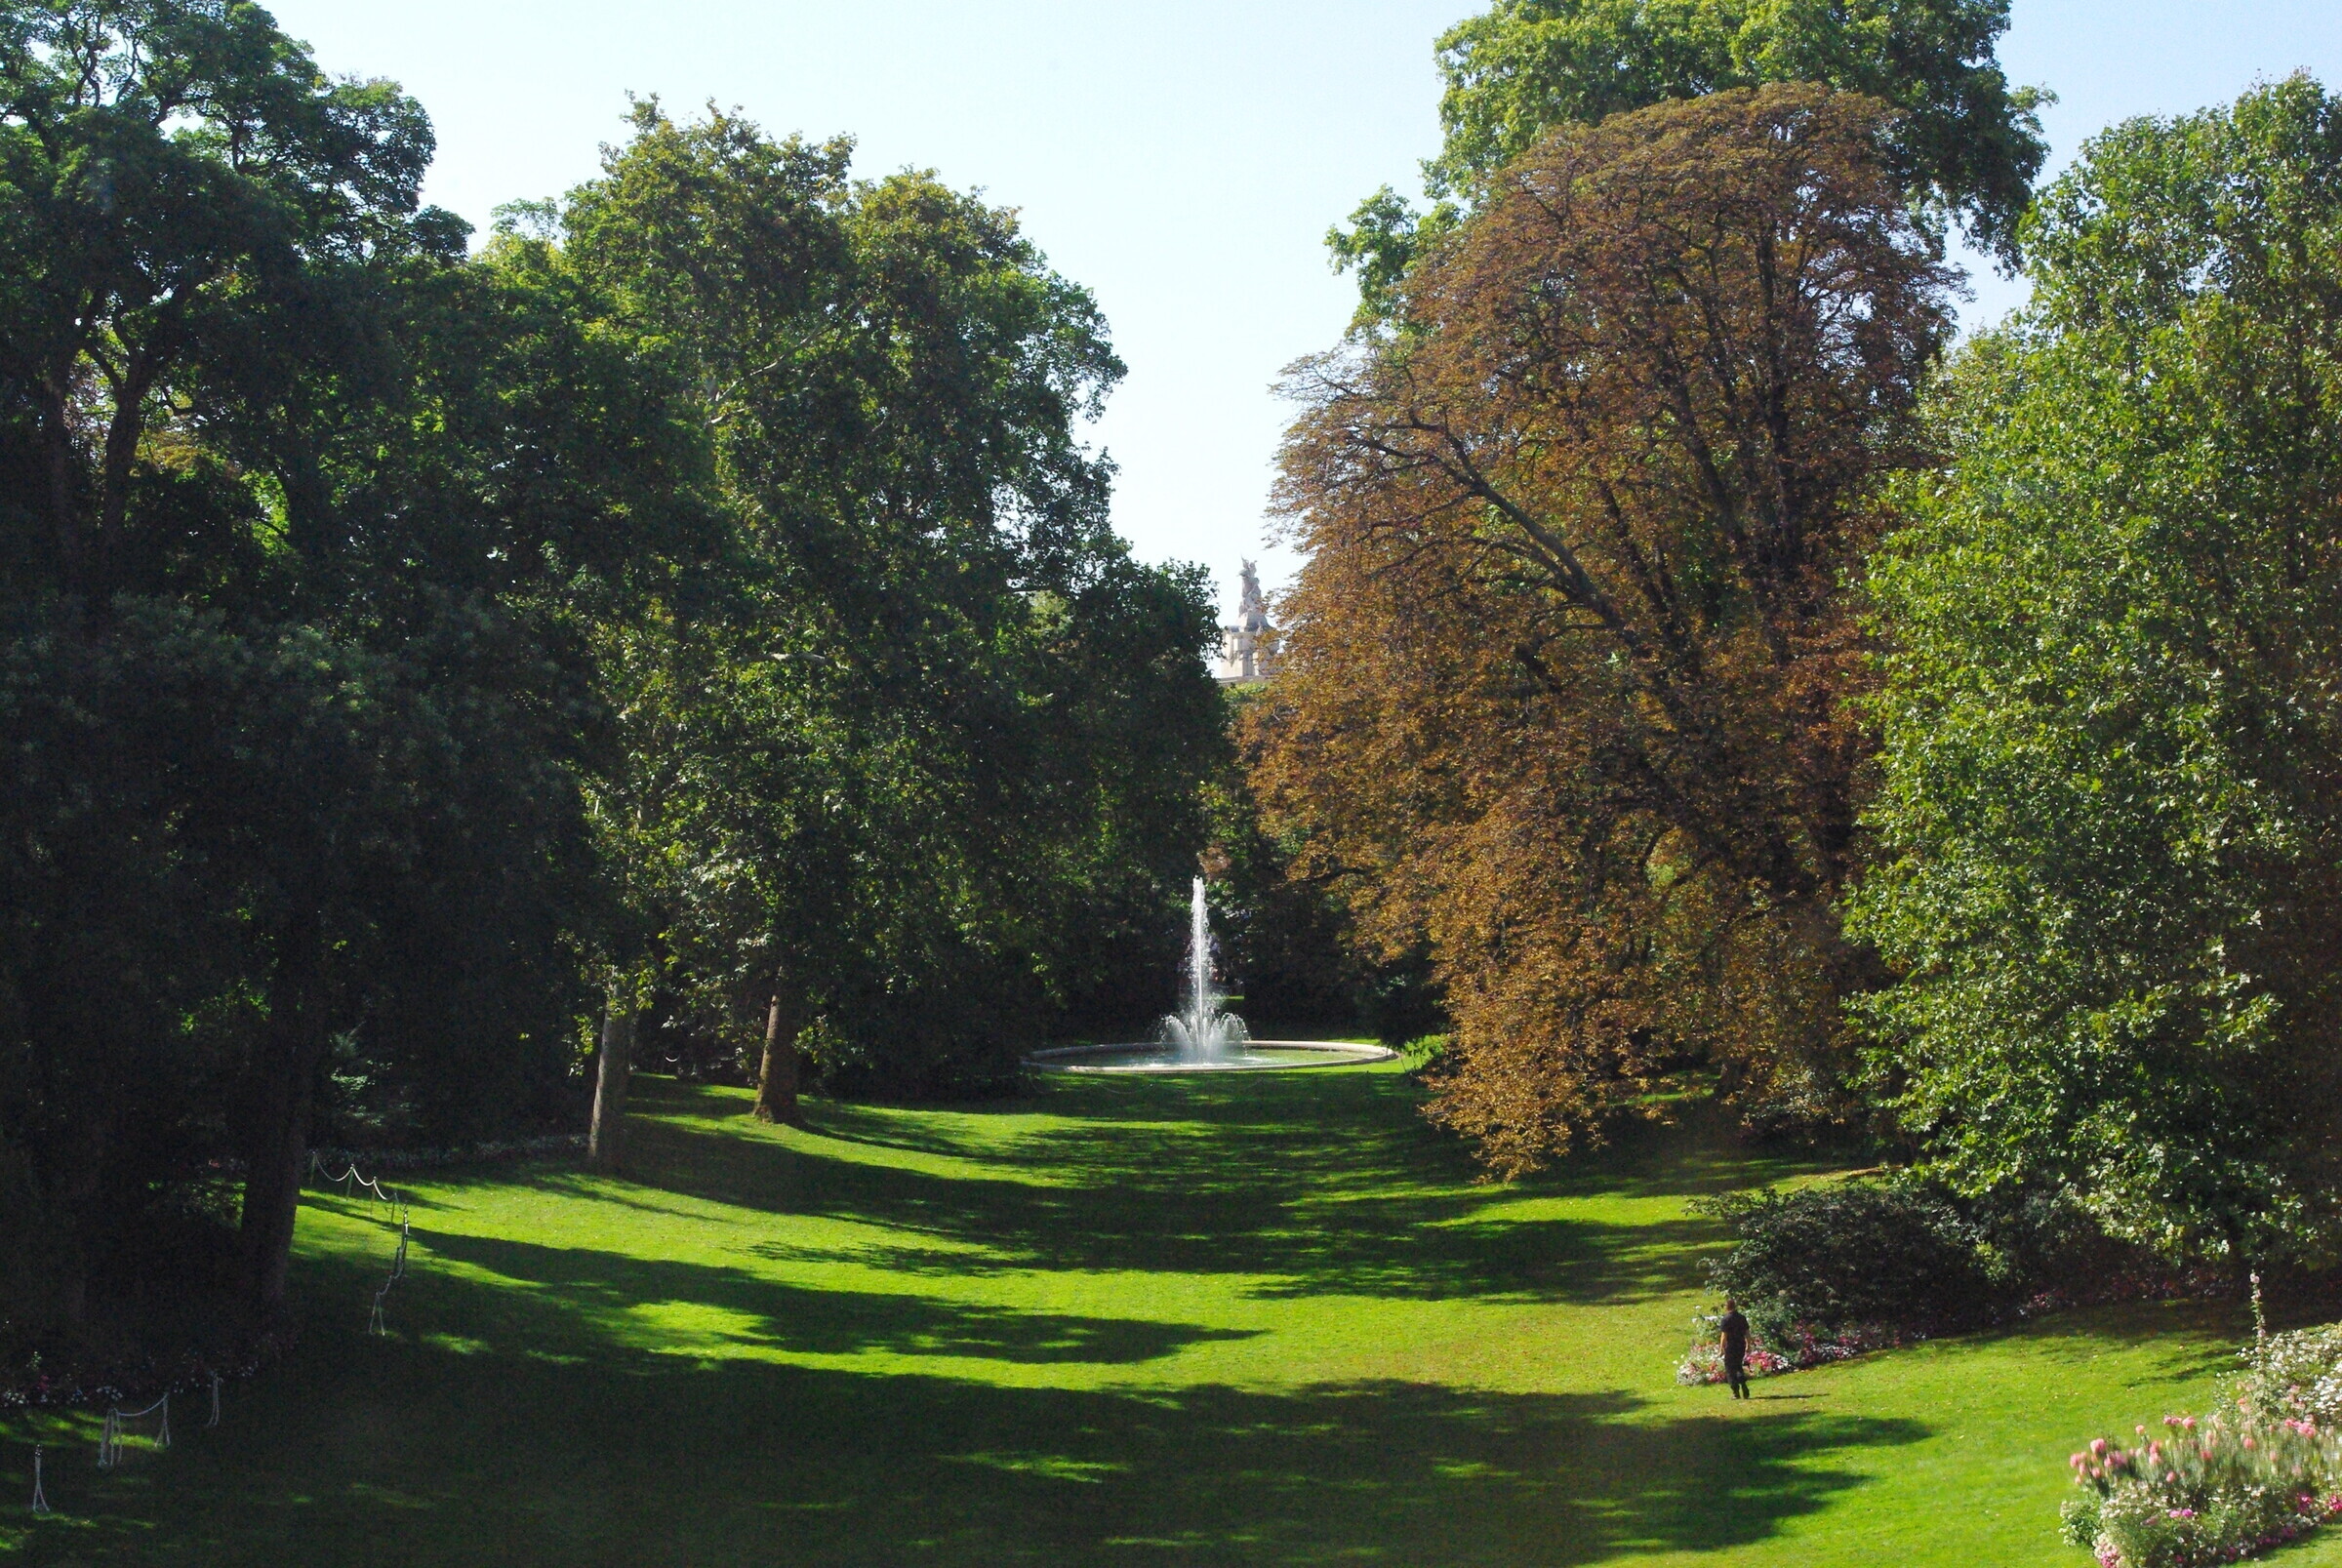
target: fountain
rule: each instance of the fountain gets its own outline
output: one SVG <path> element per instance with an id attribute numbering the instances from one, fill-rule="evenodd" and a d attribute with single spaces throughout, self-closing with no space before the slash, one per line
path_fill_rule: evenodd
<path id="1" fill-rule="evenodd" d="M 1210 932 L 1205 879 L 1199 875 L 1192 880 L 1189 946 L 1183 968 L 1186 1007 L 1183 1012 L 1165 1015 L 1158 1024 L 1157 1044 L 1176 1049 L 1184 1062 L 1196 1065 L 1217 1060 L 1232 1045 L 1240 1048 L 1251 1040 L 1242 1019 L 1221 1010 L 1223 998 L 1212 982 L 1213 944 Z"/>
<path id="2" fill-rule="evenodd" d="M 1062 1047 L 1032 1052 L 1027 1061 L 1043 1070 L 1088 1073 L 1162 1073 L 1261 1070 L 1328 1065 L 1386 1060 L 1395 1054 L 1381 1046 L 1346 1042 L 1258 1041 L 1252 1039 L 1242 1019 L 1222 1009 L 1224 998 L 1214 984 L 1212 941 L 1205 879 L 1199 875 L 1192 881 L 1188 950 L 1183 969 L 1182 1009 L 1160 1019 L 1153 1043 Z"/>

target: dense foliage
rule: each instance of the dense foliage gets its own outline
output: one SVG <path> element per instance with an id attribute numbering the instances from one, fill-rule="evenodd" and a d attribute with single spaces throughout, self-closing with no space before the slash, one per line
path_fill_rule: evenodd
<path id="1" fill-rule="evenodd" d="M 1338 264 L 1357 269 L 1366 322 L 1387 317 L 1408 265 L 1476 204 L 1482 182 L 1559 125 L 1592 122 L 1660 102 L 1779 82 L 1816 83 L 1877 99 L 1899 111 L 1878 123 L 1882 157 L 1927 228 L 1940 235 L 1946 219 L 1956 219 L 1974 242 L 2013 264 L 2015 229 L 2046 152 L 2036 111 L 2047 99 L 2039 89 L 2010 87 L 1994 55 L 2008 22 L 2008 0 L 1859 0 L 1827 6 L 1768 0 L 1499 0 L 1486 11 L 1458 22 L 1437 40 L 1444 147 L 1424 165 L 1424 182 L 1436 205 L 1421 216 L 1386 185 L 1327 239 Z"/>
<path id="2" fill-rule="evenodd" d="M 1197 657 L 1212 632 L 1198 577 L 1136 565 L 1104 521 L 1109 470 L 1077 434 L 1119 371 L 1088 295 L 1052 273 L 1007 214 L 916 175 L 854 181 L 845 143 L 777 142 L 730 117 L 678 126 L 647 103 L 602 176 L 560 203 L 520 205 L 476 253 L 460 220 L 417 205 L 433 140 L 424 111 L 390 84 L 337 82 L 242 0 L 12 0 L 0 5 L 0 1244 L 8 1335 L 96 1331 L 164 1265 L 180 1296 L 229 1283 L 264 1316 L 277 1310 L 308 1144 L 457 1143 L 582 1118 L 583 1046 L 599 1012 L 621 1042 L 643 1008 L 690 1051 L 752 1066 L 759 1024 L 839 1084 L 939 1091 L 998 1080 L 1016 1047 L 1175 940 L 1172 910 L 1205 832 L 1195 784 L 1225 754 L 1219 702 Z M 232 1223 L 241 1258 L 204 1263 Z"/>
<path id="3" fill-rule="evenodd" d="M 800 1037 L 825 1082 L 920 1092 L 1004 1082 L 1058 1011 L 1140 971 L 1169 993 L 1165 890 L 1185 877 L 1203 834 L 1193 784 L 1220 755 L 1218 700 L 1199 658 L 1215 631 L 1199 576 L 1139 568 L 1105 523 L 1109 468 L 1079 446 L 1075 426 L 1120 374 L 1089 295 L 1049 272 L 1009 215 L 910 173 L 865 184 L 848 180 L 845 146 L 773 141 L 732 117 L 680 126 L 643 103 L 632 141 L 560 210 L 557 263 L 589 282 L 621 329 L 670 355 L 711 438 L 711 486 L 733 527 L 726 602 L 628 625 L 612 638 L 625 763 L 598 794 L 598 814 L 632 868 L 643 955 L 662 965 L 671 1001 L 658 1017 L 670 1053 L 735 1057 L 745 1031 L 770 1034 L 774 1072 L 788 1079 Z"/>
<path id="4" fill-rule="evenodd" d="M 1707 1204 L 1705 1211 L 1730 1225 L 1734 1246 L 1708 1268 L 1711 1288 L 1738 1300 L 1757 1335 L 1774 1347 L 1792 1345 L 1802 1330 L 1830 1338 L 1878 1326 L 1921 1332 L 1971 1324 L 1987 1316 L 1995 1294 L 1990 1244 L 1986 1234 L 1942 1194 L 1909 1183 L 1852 1181 L 1814 1187 L 1741 1194 Z"/>
<path id="5" fill-rule="evenodd" d="M 2342 108 L 2299 78 L 2186 120 L 2131 122 L 2101 137 L 2043 199 L 2028 237 L 2038 288 L 2031 310 L 1959 355 L 1936 403 L 1949 468 L 1903 493 L 1908 523 L 1875 568 L 1871 587 L 1892 649 L 1883 663 L 1881 792 L 1871 813 L 1884 854 L 1854 905 L 1857 933 L 1877 943 L 1901 979 L 1867 1006 L 1884 1087 L 1948 1176 L 1971 1191 L 2022 1182 L 2073 1187 L 2119 1232 L 2173 1250 L 2227 1257 L 2239 1270 L 2264 1254 L 2324 1262 L 2336 1255 L 2342 1115 L 2335 952 L 2342 951 Z"/>
<path id="6" fill-rule="evenodd" d="M 2164 1289 L 2175 1283 L 2150 1254 L 2107 1236 L 2072 1194 L 2054 1189 L 2008 1189 L 1978 1198 L 1960 1193 L 1920 1172 L 1899 1171 L 1792 1188 L 1731 1194 L 1697 1205 L 1731 1227 L 1733 1246 L 1707 1266 L 1712 1289 L 1737 1299 L 1761 1338 L 1786 1353 L 1815 1342 L 1868 1345 L 1978 1327 L 2055 1303 L 2123 1298 Z"/>
<path id="7" fill-rule="evenodd" d="M 1640 1105 L 1656 1074 L 1706 1062 L 1753 1115 L 1831 1116 L 1844 1102 L 1844 996 L 1866 974 L 1838 934 L 1835 904 L 1852 866 L 1858 734 L 1837 702 L 1858 674 L 1859 633 L 1841 583 L 1875 535 L 1871 486 L 1919 457 L 1911 421 L 1920 379 L 1945 327 L 1947 278 L 1875 149 L 1881 105 L 1822 88 L 1770 86 L 1563 128 L 1492 181 L 1455 244 L 1409 275 L 1404 332 L 1312 363 L 1296 385 L 1307 406 L 1286 449 L 1283 503 L 1310 559 L 1289 601 L 1284 670 L 1251 719 L 1258 789 L 1296 848 L 1296 870 L 1341 887 L 1364 938 L 1388 956 L 1428 950 L 1457 1027 L 1435 1112 L 1506 1171 L 1531 1167 L 1602 1119 Z"/>

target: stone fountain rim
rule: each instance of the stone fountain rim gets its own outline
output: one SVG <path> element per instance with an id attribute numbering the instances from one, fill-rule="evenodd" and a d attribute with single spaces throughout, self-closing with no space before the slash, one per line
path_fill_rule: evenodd
<path id="1" fill-rule="evenodd" d="M 1325 1060 L 1245 1064 L 1166 1062 L 1125 1065 L 1083 1065 L 1074 1059 L 1101 1054 L 1166 1049 L 1158 1042 L 1110 1043 L 1055 1047 L 1031 1052 L 1024 1060 L 1041 1071 L 1094 1075 L 1166 1075 L 1303 1070 L 1341 1065 L 1355 1065 L 1396 1059 L 1398 1052 L 1379 1044 L 1315 1040 L 1250 1039 L 1240 1043 L 1245 1047 L 1272 1047 L 1319 1053 Z"/>

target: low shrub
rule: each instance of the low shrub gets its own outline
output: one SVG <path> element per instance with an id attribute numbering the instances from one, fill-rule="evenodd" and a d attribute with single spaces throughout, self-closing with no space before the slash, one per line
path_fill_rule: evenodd
<path id="1" fill-rule="evenodd" d="M 1733 1249 L 1708 1266 L 1711 1288 L 1738 1299 L 1757 1334 L 1795 1362 L 1800 1354 L 1790 1347 L 1891 1344 L 1972 1328 L 2088 1303 L 2225 1293 L 2231 1286 L 2223 1276 L 2176 1271 L 2138 1247 L 2109 1238 L 2076 1201 L 2059 1192 L 2016 1191 L 1972 1198 L 1957 1194 L 1914 1172 L 1701 1200 L 1694 1209 L 1724 1221 L 1734 1231 Z"/>
<path id="2" fill-rule="evenodd" d="M 1757 1336 L 1776 1347 L 1804 1341 L 1831 1342 L 1865 1330 L 1923 1334 L 1988 1317 L 2004 1282 L 1996 1279 L 1991 1240 L 1944 1193 L 1909 1181 L 1851 1180 L 1788 1191 L 1768 1190 L 1702 1201 L 1696 1207 L 1730 1226 L 1736 1238 L 1730 1253 L 1709 1265 L 1710 1287 L 1739 1300 Z"/>

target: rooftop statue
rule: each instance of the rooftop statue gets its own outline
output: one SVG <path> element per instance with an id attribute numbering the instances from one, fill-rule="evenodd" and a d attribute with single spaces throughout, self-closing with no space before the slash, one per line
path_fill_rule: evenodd
<path id="1" fill-rule="evenodd" d="M 1223 649 L 1214 676 L 1225 685 L 1265 679 L 1275 671 L 1274 629 L 1269 620 L 1266 602 L 1254 561 L 1241 562 L 1239 605 L 1235 624 L 1223 627 Z"/>

